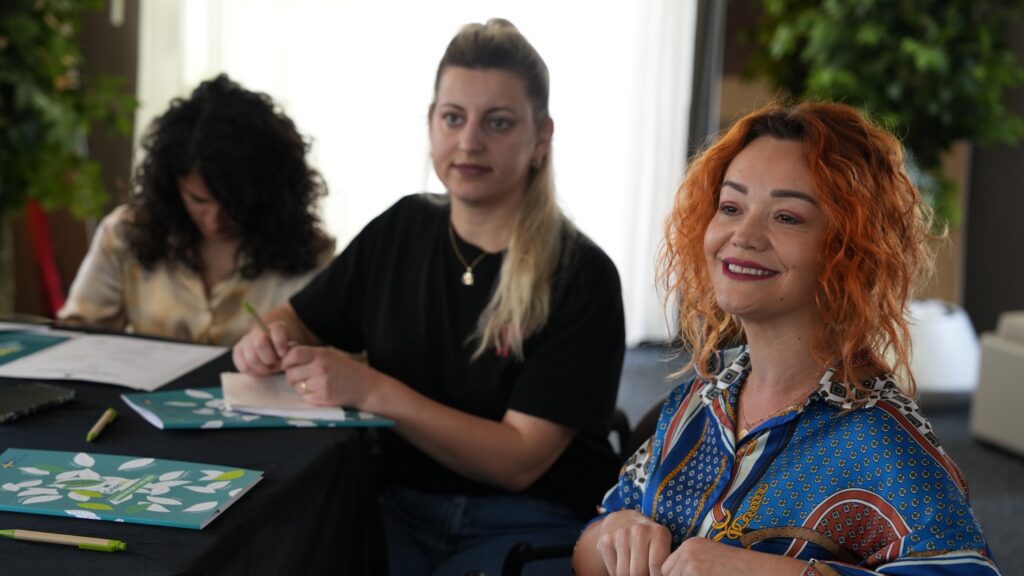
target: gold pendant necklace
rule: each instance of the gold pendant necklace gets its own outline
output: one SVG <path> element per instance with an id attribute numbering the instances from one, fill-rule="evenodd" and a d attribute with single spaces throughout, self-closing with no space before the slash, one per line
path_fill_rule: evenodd
<path id="1" fill-rule="evenodd" d="M 470 263 L 467 262 L 461 253 L 456 242 L 454 230 L 450 220 L 448 228 L 450 242 L 454 252 L 461 264 L 464 266 L 465 270 L 461 276 L 461 281 L 464 286 L 473 286 L 475 279 L 473 272 L 473 267 L 477 265 L 483 258 L 487 256 L 487 252 L 482 252 Z"/>

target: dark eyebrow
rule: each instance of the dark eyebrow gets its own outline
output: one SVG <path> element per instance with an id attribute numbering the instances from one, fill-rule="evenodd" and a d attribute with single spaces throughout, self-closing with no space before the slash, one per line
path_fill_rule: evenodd
<path id="1" fill-rule="evenodd" d="M 786 189 L 773 189 L 768 195 L 773 198 L 793 198 L 803 200 L 817 207 L 820 203 L 812 196 L 804 192 Z M 729 180 L 724 180 L 722 186 L 731 188 L 741 193 L 748 194 L 748 189 L 745 185 Z"/>
<path id="2" fill-rule="evenodd" d="M 804 192 L 794 190 L 782 189 L 775 189 L 770 192 L 770 197 L 777 198 L 794 198 L 803 200 L 815 206 L 819 206 L 818 201 L 812 196 Z"/>
<path id="3" fill-rule="evenodd" d="M 724 180 L 721 187 L 729 187 L 734 189 L 744 194 L 748 193 L 747 187 L 739 183 L 728 180 Z"/>
<path id="4" fill-rule="evenodd" d="M 485 115 L 489 115 L 498 112 L 508 113 L 514 115 L 518 113 L 510 106 L 499 105 L 488 109 L 485 111 Z M 460 112 L 465 112 L 465 108 L 458 104 L 450 102 L 438 102 L 438 108 L 445 108 L 454 109 Z"/>

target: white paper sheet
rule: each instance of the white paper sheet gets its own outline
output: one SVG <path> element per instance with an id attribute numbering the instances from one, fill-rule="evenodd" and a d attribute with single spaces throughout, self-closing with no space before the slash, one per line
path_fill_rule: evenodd
<path id="1" fill-rule="evenodd" d="M 0 321 L 0 332 L 11 331 L 44 331 L 50 327 L 43 324 L 33 324 L 12 322 Z"/>
<path id="2" fill-rule="evenodd" d="M 297 418 L 341 421 L 347 419 L 346 412 L 342 408 L 313 406 L 304 402 L 301 397 L 287 382 L 283 374 L 278 374 L 260 378 L 238 373 L 221 373 L 221 380 L 225 405 L 232 410 L 288 418 Z"/>
<path id="3" fill-rule="evenodd" d="M 159 341 L 112 335 L 79 334 L 74 338 L 1 366 L 0 377 L 79 380 L 118 385 L 139 390 L 153 391 L 224 353 L 225 347 Z"/>

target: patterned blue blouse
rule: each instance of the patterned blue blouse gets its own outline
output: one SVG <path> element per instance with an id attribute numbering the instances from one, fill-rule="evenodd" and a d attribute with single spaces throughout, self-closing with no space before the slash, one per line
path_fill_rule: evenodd
<path id="1" fill-rule="evenodd" d="M 914 401 L 901 394 L 892 377 L 884 376 L 865 382 L 870 392 L 864 406 L 851 411 L 846 399 L 846 384 L 832 381 L 831 369 L 804 403 L 762 422 L 738 442 L 734 434 L 737 398 L 751 367 L 745 350 L 710 383 L 696 379 L 673 390 L 662 409 L 656 433 L 623 466 L 618 483 L 603 500 L 604 513 L 633 508 L 671 529 L 674 548 L 687 538 L 698 536 L 736 546 L 818 562 L 810 563 L 804 574 L 885 574 L 918 575 L 999 574 L 968 503 L 965 478 L 940 445 Z"/>

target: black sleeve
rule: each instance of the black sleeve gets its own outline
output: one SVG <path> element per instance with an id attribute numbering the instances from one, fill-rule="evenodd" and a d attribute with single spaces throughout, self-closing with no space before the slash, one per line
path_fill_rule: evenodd
<path id="1" fill-rule="evenodd" d="M 607 434 L 615 406 L 625 347 L 624 315 L 619 277 L 612 261 L 587 238 L 581 234 L 576 239 L 572 254 L 556 273 L 553 284 L 552 307 L 547 325 L 534 337 L 529 340 L 525 364 L 511 394 L 509 408 L 558 423 L 588 434 Z"/>
<path id="2" fill-rule="evenodd" d="M 367 341 L 365 320 L 374 306 L 372 285 L 377 264 L 384 258 L 381 254 L 389 248 L 385 245 L 390 231 L 395 229 L 394 220 L 399 219 L 412 208 L 414 203 L 411 196 L 407 196 L 368 223 L 362 230 L 331 263 L 290 299 L 290 303 L 300 319 L 321 342 L 349 352 L 358 353 L 366 349 Z"/>
<path id="3" fill-rule="evenodd" d="M 291 297 L 290 303 L 301 321 L 322 342 L 350 352 L 361 352 L 365 346 L 361 329 L 366 287 L 360 280 L 366 277 L 364 271 L 368 240 L 365 228 L 333 261 L 302 289 Z"/>

